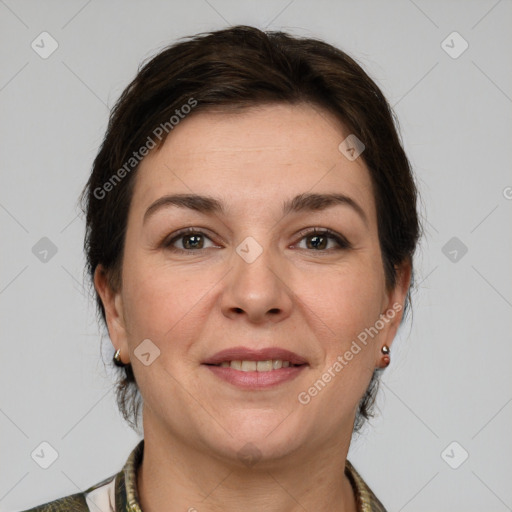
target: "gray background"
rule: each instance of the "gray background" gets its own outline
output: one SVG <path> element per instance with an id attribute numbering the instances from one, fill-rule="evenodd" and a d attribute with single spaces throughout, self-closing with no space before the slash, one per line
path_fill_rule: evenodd
<path id="1" fill-rule="evenodd" d="M 413 321 L 404 326 L 392 349 L 392 364 L 385 373 L 378 401 L 380 414 L 351 445 L 349 458 L 390 511 L 512 511 L 512 377 L 510 369 L 512 358 L 512 232 L 510 222 L 512 207 L 511 139 L 512 67 L 511 1 L 268 1 L 190 0 L 186 2 L 140 1 L 24 1 L 0 0 L 1 59 L 0 98 L 2 113 L 0 121 L 1 161 L 0 220 L 2 232 L 0 279 L 1 340 L 0 437 L 0 510 L 17 511 L 85 488 L 118 471 L 139 437 L 124 424 L 115 406 L 111 375 L 100 359 L 101 345 L 107 362 L 113 355 L 112 346 L 96 325 L 94 306 L 83 283 L 83 222 L 76 204 L 106 127 L 108 110 L 136 72 L 139 63 L 179 37 L 241 23 L 322 38 L 352 54 L 378 83 L 398 114 L 405 146 L 418 177 L 426 233 L 416 259 L 417 275 Z M 41 468 L 30 456 L 43 440 L 51 444 L 60 456 L 47 470 Z M 45 60 L 30 46 L 46 30 L 60 46 Z M 58 252 L 45 258 L 33 248 L 43 236 L 51 240 Z M 450 56 L 464 48 L 457 35 L 442 43 L 455 30 L 470 46 L 457 59 Z M 454 470 L 463 459 L 465 449 L 470 457 Z"/>

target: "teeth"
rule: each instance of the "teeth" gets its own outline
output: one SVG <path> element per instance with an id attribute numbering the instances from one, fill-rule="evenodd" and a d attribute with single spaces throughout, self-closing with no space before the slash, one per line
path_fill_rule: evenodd
<path id="1" fill-rule="evenodd" d="M 282 367 L 283 363 L 283 361 L 279 360 L 274 360 L 273 359 L 272 364 L 273 369 L 280 369 Z"/>
<path id="2" fill-rule="evenodd" d="M 258 361 L 256 367 L 257 371 L 261 372 L 262 371 L 269 371 L 273 369 L 272 366 L 272 360 L 267 360 L 263 361 Z"/>
<path id="3" fill-rule="evenodd" d="M 242 361 L 241 364 L 241 370 L 244 371 L 256 371 L 257 369 L 257 362 L 255 361 Z"/>
<path id="4" fill-rule="evenodd" d="M 250 371 L 254 371 L 263 372 L 275 370 L 292 366 L 290 361 L 276 360 L 251 361 L 245 360 L 241 361 L 239 360 L 234 360 L 229 362 L 227 361 L 220 363 L 219 367 L 230 367 L 234 369 L 247 372 Z"/>

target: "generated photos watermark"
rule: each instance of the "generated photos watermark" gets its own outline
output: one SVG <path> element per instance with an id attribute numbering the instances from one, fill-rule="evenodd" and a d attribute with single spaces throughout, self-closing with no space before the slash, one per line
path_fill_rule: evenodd
<path id="1" fill-rule="evenodd" d="M 388 309 L 385 314 L 381 314 L 378 320 L 370 327 L 366 328 L 358 334 L 357 340 L 353 340 L 349 349 L 342 354 L 338 355 L 335 362 L 305 391 L 298 393 L 298 401 L 303 405 L 309 404 L 313 398 L 319 394 L 349 363 L 355 356 L 360 353 L 362 349 L 361 344 L 367 346 L 369 336 L 372 340 L 402 309 L 401 303 L 394 303 L 392 308 Z"/>
<path id="2" fill-rule="evenodd" d="M 179 108 L 175 110 L 175 114 L 170 117 L 168 121 L 164 122 L 157 126 L 147 138 L 145 143 L 136 151 L 133 152 L 131 157 L 100 187 L 96 187 L 93 192 L 94 197 L 99 200 L 104 199 L 109 192 L 113 190 L 113 188 L 119 184 L 126 175 L 133 171 L 148 153 L 157 146 L 157 141 L 161 141 L 168 134 L 187 116 L 198 103 L 192 96 L 188 101 Z"/>

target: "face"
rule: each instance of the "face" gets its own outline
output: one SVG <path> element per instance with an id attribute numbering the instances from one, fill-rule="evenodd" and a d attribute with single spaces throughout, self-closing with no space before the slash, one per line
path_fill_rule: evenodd
<path id="1" fill-rule="evenodd" d="M 98 267 L 95 282 L 105 306 L 110 336 L 125 362 L 131 362 L 144 402 L 144 429 L 169 440 L 181 441 L 212 455 L 235 459 L 247 442 L 256 446 L 263 461 L 293 453 L 310 453 L 345 442 L 351 435 L 357 406 L 368 385 L 374 369 L 381 364 L 381 346 L 390 345 L 396 331 L 409 282 L 407 270 L 394 289 L 387 289 L 378 237 L 375 202 L 369 173 L 361 157 L 351 162 L 337 147 L 350 134 L 328 113 L 307 105 L 259 107 L 236 113 L 197 113 L 179 122 L 162 147 L 146 156 L 138 170 L 127 224 L 121 291 L 111 291 Z"/>

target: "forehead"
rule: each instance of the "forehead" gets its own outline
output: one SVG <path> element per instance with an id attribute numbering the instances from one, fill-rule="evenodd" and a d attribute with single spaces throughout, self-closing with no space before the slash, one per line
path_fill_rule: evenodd
<path id="1" fill-rule="evenodd" d="M 349 134 L 335 116 L 315 106 L 302 104 L 298 105 L 267 105 L 236 112 L 216 111 L 197 112 L 181 121 L 172 131 L 159 149 L 151 152 L 141 163 L 137 172 L 132 208 L 143 208 L 164 194 L 180 192 L 202 194 L 207 193 L 212 196 L 237 198 L 243 204 L 243 199 L 266 200 L 276 199 L 276 205 L 282 205 L 282 198 L 305 192 L 337 192 L 349 194 L 365 205 L 371 218 L 374 206 L 370 176 L 362 157 L 350 162 L 339 149 L 339 145 Z"/>

